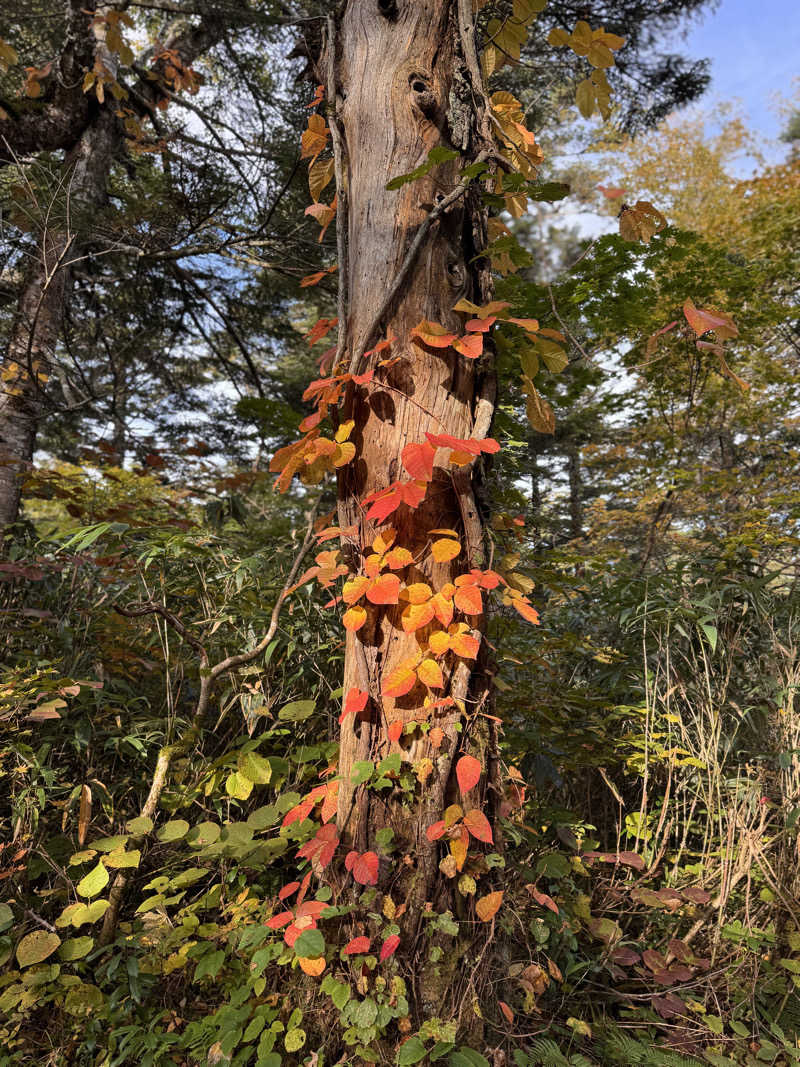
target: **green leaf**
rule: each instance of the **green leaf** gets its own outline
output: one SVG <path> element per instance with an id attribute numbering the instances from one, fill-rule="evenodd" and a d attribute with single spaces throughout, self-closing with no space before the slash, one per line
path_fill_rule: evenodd
<path id="1" fill-rule="evenodd" d="M 286 1033 L 285 1042 L 285 1047 L 288 1052 L 294 1052 L 303 1047 L 306 1041 L 306 1034 L 302 1029 L 296 1028 L 292 1028 Z"/>
<path id="2" fill-rule="evenodd" d="M 197 847 L 213 844 L 220 837 L 221 829 L 218 824 L 210 821 L 203 821 L 192 828 L 187 835 L 186 840 L 188 844 Z"/>
<path id="3" fill-rule="evenodd" d="M 374 1025 L 379 1011 L 376 1003 L 373 999 L 368 997 L 355 1006 L 352 1017 L 356 1026 L 362 1029 L 366 1029 Z"/>
<path id="4" fill-rule="evenodd" d="M 324 955 L 325 949 L 325 941 L 321 932 L 316 929 L 310 929 L 302 932 L 295 942 L 294 947 L 297 956 L 307 958 L 316 958 Z"/>
<path id="5" fill-rule="evenodd" d="M 169 821 L 162 826 L 156 835 L 159 841 L 164 842 L 171 842 L 182 839 L 188 833 L 190 826 L 186 820 L 179 819 Z"/>
<path id="6" fill-rule="evenodd" d="M 59 949 L 59 958 L 65 962 L 69 962 L 81 959 L 87 955 L 94 945 L 94 938 L 87 936 L 79 936 L 79 937 L 67 939 L 61 945 Z"/>
<path id="7" fill-rule="evenodd" d="M 278 719 L 282 721 L 300 722 L 308 718 L 313 714 L 316 705 L 314 700 L 302 700 L 291 702 L 279 710 L 278 715 Z"/>
<path id="8" fill-rule="evenodd" d="M 129 838 L 129 835 L 119 835 L 111 837 L 101 838 L 95 841 L 91 842 L 91 847 L 96 850 L 102 852 L 111 852 L 116 851 L 125 845 Z"/>
<path id="9" fill-rule="evenodd" d="M 476 1051 L 470 1048 L 461 1048 L 451 1053 L 449 1060 L 450 1067 L 490 1067 L 488 1060 Z"/>
<path id="10" fill-rule="evenodd" d="M 112 868 L 134 868 L 138 867 L 141 857 L 140 850 L 130 850 L 120 849 L 107 855 L 105 861 L 108 866 Z"/>
<path id="11" fill-rule="evenodd" d="M 399 1067 L 403 1067 L 407 1065 L 419 1063 L 426 1055 L 426 1049 L 422 1042 L 418 1036 L 411 1036 L 400 1048 L 397 1053 L 396 1062 Z"/>
<path id="12" fill-rule="evenodd" d="M 105 888 L 109 881 L 110 877 L 107 870 L 101 860 L 77 885 L 76 890 L 79 895 L 85 897 L 92 897 L 97 895 Z"/>
<path id="13" fill-rule="evenodd" d="M 149 833 L 153 828 L 154 823 L 152 819 L 146 816 L 140 816 L 130 820 L 126 824 L 126 829 L 132 834 L 139 835 Z"/>
<path id="14" fill-rule="evenodd" d="M 410 172 L 395 177 L 386 184 L 386 189 L 392 191 L 396 190 L 408 183 L 418 180 L 426 175 L 437 165 L 459 157 L 460 152 L 441 146 L 436 146 L 429 152 L 427 160 Z"/>
<path id="15" fill-rule="evenodd" d="M 240 752 L 237 763 L 238 773 L 253 784 L 260 785 L 265 785 L 270 782 L 272 775 L 272 767 L 266 759 L 255 752 Z"/>
<path id="16" fill-rule="evenodd" d="M 16 948 L 16 957 L 20 967 L 26 967 L 42 962 L 58 949 L 61 944 L 61 939 L 57 934 L 42 930 L 37 930 L 23 937 Z"/>
<path id="17" fill-rule="evenodd" d="M 4 903 L 0 903 L 0 932 L 7 930 L 13 924 L 14 918 L 13 913 L 10 907 Z"/>
<path id="18" fill-rule="evenodd" d="M 64 1002 L 64 1008 L 67 1013 L 78 1016 L 88 1016 L 102 1007 L 104 1000 L 101 990 L 95 985 L 83 983 L 79 986 L 70 988 Z"/>

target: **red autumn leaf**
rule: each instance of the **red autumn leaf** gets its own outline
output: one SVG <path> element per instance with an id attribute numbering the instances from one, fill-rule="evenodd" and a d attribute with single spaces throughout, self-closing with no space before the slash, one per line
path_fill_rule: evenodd
<path id="1" fill-rule="evenodd" d="M 347 856 L 345 860 L 346 869 L 350 871 L 357 882 L 363 885 L 377 885 L 379 860 L 376 852 L 370 851 L 360 854 L 352 850 Z"/>
<path id="2" fill-rule="evenodd" d="M 425 435 L 431 445 L 435 447 L 449 448 L 457 451 L 466 452 L 476 456 L 484 452 L 490 454 L 496 453 L 501 447 L 497 441 L 492 438 L 488 438 L 481 440 L 471 439 L 460 439 L 448 434 L 433 434 L 426 431 Z"/>
<path id="3" fill-rule="evenodd" d="M 464 817 L 463 822 L 473 837 L 485 843 L 492 844 L 493 840 L 492 830 L 488 820 L 484 814 L 479 809 L 471 809 Z"/>
<path id="4" fill-rule="evenodd" d="M 413 478 L 428 481 L 433 478 L 433 462 L 435 455 L 435 449 L 427 442 L 422 443 L 413 443 L 406 446 L 401 453 L 402 463 L 409 475 Z"/>
<path id="5" fill-rule="evenodd" d="M 346 717 L 351 714 L 357 714 L 361 712 L 365 709 L 369 697 L 367 692 L 363 691 L 356 687 L 352 687 L 348 692 L 345 700 L 343 710 L 339 718 L 340 725 Z"/>
<path id="6" fill-rule="evenodd" d="M 344 947 L 343 952 L 347 955 L 364 954 L 370 951 L 371 940 L 365 936 L 360 936 L 353 939 Z"/>
<path id="7" fill-rule="evenodd" d="M 329 823 L 319 828 L 314 838 L 304 844 L 297 852 L 297 857 L 308 859 L 313 862 L 315 860 L 324 868 L 330 863 L 337 848 L 340 840 L 337 834 L 335 823 Z"/>
<path id="8" fill-rule="evenodd" d="M 393 955 L 400 943 L 400 937 L 397 935 L 390 935 L 383 943 L 380 953 L 380 960 L 383 961 Z"/>
<path id="9" fill-rule="evenodd" d="M 540 892 L 533 886 L 528 885 L 527 888 L 533 900 L 540 906 L 548 909 L 556 914 L 560 913 L 558 907 L 554 900 L 547 894 Z"/>
<path id="10" fill-rule="evenodd" d="M 292 911 L 285 911 L 274 916 L 265 923 L 267 927 L 274 930 L 282 928 L 292 921 L 294 917 Z"/>
<path id="11" fill-rule="evenodd" d="M 442 837 L 445 831 L 445 824 L 444 820 L 439 820 L 427 828 L 426 832 L 426 836 L 430 842 L 435 841 Z"/>
<path id="12" fill-rule="evenodd" d="M 338 320 L 334 318 L 329 319 L 325 318 L 320 318 L 306 334 L 309 345 L 313 345 L 328 334 L 333 327 L 337 325 Z"/>
<path id="13" fill-rule="evenodd" d="M 389 724 L 387 732 L 390 741 L 397 742 L 402 735 L 404 724 L 402 720 L 395 720 Z"/>
<path id="14" fill-rule="evenodd" d="M 480 762 L 474 757 L 470 755 L 464 755 L 458 761 L 456 767 L 456 774 L 460 790 L 462 794 L 466 793 L 477 785 L 481 775 L 482 769 Z"/>
<path id="15" fill-rule="evenodd" d="M 287 827 L 291 825 L 295 822 L 301 822 L 307 817 L 313 808 L 315 803 L 313 796 L 308 796 L 302 800 L 287 812 L 282 822 L 282 827 Z"/>
<path id="16" fill-rule="evenodd" d="M 294 881 L 284 886 L 279 892 L 278 897 L 280 901 L 284 900 L 289 896 L 290 896 L 299 888 L 300 884 L 298 881 Z"/>
<path id="17" fill-rule="evenodd" d="M 405 482 L 396 481 L 385 489 L 375 491 L 363 499 L 362 505 L 369 506 L 366 516 L 367 521 L 378 524 L 382 522 L 403 503 L 415 510 L 425 498 L 428 483 L 421 480 L 414 480 Z"/>

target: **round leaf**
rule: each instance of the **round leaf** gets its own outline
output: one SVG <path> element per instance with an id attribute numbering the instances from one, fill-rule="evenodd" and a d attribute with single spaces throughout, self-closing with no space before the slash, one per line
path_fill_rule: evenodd
<path id="1" fill-rule="evenodd" d="M 61 939 L 57 934 L 44 930 L 38 930 L 24 936 L 16 947 L 16 957 L 20 967 L 25 967 L 40 963 L 49 957 L 61 944 Z"/>

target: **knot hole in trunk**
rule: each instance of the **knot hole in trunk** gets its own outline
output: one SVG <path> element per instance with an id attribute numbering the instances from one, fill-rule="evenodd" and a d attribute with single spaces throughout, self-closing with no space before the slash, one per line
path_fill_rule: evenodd
<path id="1" fill-rule="evenodd" d="M 414 71 L 409 77 L 409 84 L 415 105 L 427 118 L 434 119 L 438 111 L 438 100 L 430 85 L 430 79 L 424 75 Z"/>
<path id="2" fill-rule="evenodd" d="M 396 0 L 378 0 L 378 9 L 381 15 L 390 20 L 393 21 L 397 18 L 398 10 Z"/>

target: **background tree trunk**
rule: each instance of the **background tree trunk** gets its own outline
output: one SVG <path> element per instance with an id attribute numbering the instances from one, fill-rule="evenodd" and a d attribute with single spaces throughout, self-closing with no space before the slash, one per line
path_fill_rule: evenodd
<path id="1" fill-rule="evenodd" d="M 45 223 L 20 293 L 16 318 L 0 373 L 2 385 L 0 396 L 0 536 L 18 517 L 22 482 L 32 463 L 38 422 L 45 410 L 45 388 L 55 366 L 55 349 L 72 283 L 72 267 L 80 255 L 86 228 L 86 218 L 98 209 L 105 199 L 107 182 L 118 138 L 116 121 L 110 109 L 103 108 L 93 123 L 86 128 L 64 162 L 64 183 L 66 202 L 41 211 L 43 219 L 55 219 L 52 229 Z"/>
<path id="2" fill-rule="evenodd" d="M 410 338 L 410 332 L 423 319 L 462 333 L 463 318 L 451 309 L 462 296 L 481 303 L 491 291 L 487 263 L 473 258 L 485 245 L 485 218 L 479 198 L 467 192 L 433 225 L 400 292 L 374 337 L 371 330 L 415 234 L 433 206 L 456 187 L 465 158 L 440 165 L 426 178 L 387 192 L 386 181 L 415 168 L 437 144 L 454 148 L 451 127 L 455 83 L 468 84 L 454 0 L 396 5 L 370 0 L 350 0 L 341 24 L 337 52 L 337 115 L 343 133 L 345 184 L 348 205 L 346 290 L 349 298 L 345 335 L 348 360 L 387 335 L 394 338 L 391 367 L 378 366 L 386 352 L 362 360 L 357 369 L 377 368 L 371 386 L 353 389 L 343 416 L 355 420 L 356 460 L 339 473 L 340 526 L 359 530 L 345 545 L 351 567 L 357 571 L 376 534 L 359 503 L 366 494 L 408 477 L 400 461 L 405 445 L 425 442 L 425 431 L 465 438 L 487 434 L 493 405 L 493 370 L 488 356 L 472 362 L 451 349 L 429 349 Z M 381 697 L 382 681 L 405 658 L 419 652 L 417 636 L 402 631 L 399 606 L 372 613 L 362 629 L 347 636 L 344 693 L 357 686 L 372 698 L 357 722 L 351 715 L 341 727 L 339 821 L 345 839 L 360 851 L 373 846 L 376 831 L 389 824 L 403 847 L 419 858 L 414 895 L 428 900 L 437 877 L 436 848 L 425 838 L 425 828 L 441 816 L 456 751 L 465 742 L 457 727 L 464 717 L 458 707 L 424 711 L 425 688 L 419 683 L 402 699 Z M 405 572 L 405 582 L 426 582 L 435 590 L 455 576 L 483 563 L 482 527 L 473 488 L 474 472 L 446 466 L 448 452 L 439 450 L 425 501 L 416 511 L 402 505 L 386 522 L 397 530 L 396 544 L 408 548 L 418 562 Z M 379 759 L 400 748 L 411 763 L 430 757 L 434 766 L 411 811 L 400 799 L 348 784 L 354 761 Z M 464 660 L 453 662 L 442 662 L 446 693 L 474 708 L 487 691 L 485 671 Z M 429 554 L 431 529 L 458 529 L 464 547 L 460 556 L 448 563 L 433 563 Z M 386 730 L 397 719 L 438 725 L 446 737 L 437 751 L 419 731 L 391 743 Z M 467 617 L 472 628 L 482 630 L 483 618 Z"/>

